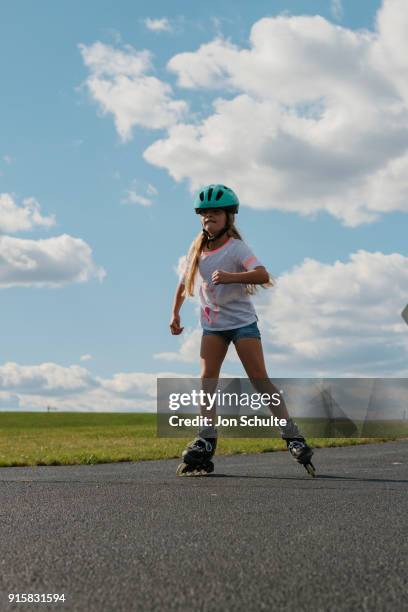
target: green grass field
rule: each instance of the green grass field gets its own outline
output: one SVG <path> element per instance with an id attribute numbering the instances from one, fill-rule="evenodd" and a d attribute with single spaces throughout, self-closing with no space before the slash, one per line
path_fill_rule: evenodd
<path id="1" fill-rule="evenodd" d="M 0 467 L 11 466 L 91 464 L 112 462 L 178 458 L 185 445 L 192 438 L 156 438 L 156 414 L 65 413 L 0 412 Z M 217 454 L 227 455 L 245 453 L 253 453 L 283 450 L 287 446 L 279 439 L 263 439 L 221 438 L 217 450 Z M 309 443 L 315 447 L 328 447 L 380 442 L 390 440 L 390 436 L 385 438 L 309 438 Z"/>

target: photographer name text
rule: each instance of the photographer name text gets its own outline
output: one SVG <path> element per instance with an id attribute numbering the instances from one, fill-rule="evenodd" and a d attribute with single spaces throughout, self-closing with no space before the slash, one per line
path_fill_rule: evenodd
<path id="1" fill-rule="evenodd" d="M 256 415 L 252 416 L 242 415 L 239 417 L 234 417 L 218 416 L 214 422 L 215 427 L 219 427 L 223 426 L 232 427 L 285 427 L 287 423 L 286 419 L 281 419 L 275 416 L 269 416 L 261 417 Z M 169 416 L 169 425 L 173 427 L 208 427 L 212 425 L 211 418 L 204 416 L 188 417 L 184 417 L 176 415 Z"/>

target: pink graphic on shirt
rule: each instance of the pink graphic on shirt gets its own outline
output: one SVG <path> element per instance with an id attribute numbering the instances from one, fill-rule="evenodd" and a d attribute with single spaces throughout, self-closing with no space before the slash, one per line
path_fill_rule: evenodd
<path id="1" fill-rule="evenodd" d="M 219 307 L 216 300 L 216 293 L 214 288 L 210 286 L 207 282 L 203 281 L 200 290 L 200 294 L 203 302 L 212 306 L 212 308 L 207 305 L 202 307 L 203 316 L 207 319 L 208 324 L 212 325 L 216 320 L 218 316 Z"/>

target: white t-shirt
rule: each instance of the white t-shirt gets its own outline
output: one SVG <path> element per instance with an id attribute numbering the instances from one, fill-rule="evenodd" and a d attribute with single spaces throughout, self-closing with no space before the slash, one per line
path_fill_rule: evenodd
<path id="1" fill-rule="evenodd" d="M 211 252 L 201 252 L 199 266 L 199 275 L 200 285 L 199 292 L 201 304 L 200 317 L 203 329 L 220 331 L 238 328 L 255 322 L 258 318 L 250 296 L 245 292 L 246 286 L 242 283 L 235 283 L 214 285 L 212 281 L 212 273 L 216 270 L 222 270 L 228 272 L 241 272 L 248 271 L 263 265 L 256 257 L 247 245 L 240 239 L 230 238 L 225 244 Z M 181 277 L 181 281 L 185 280 L 185 275 L 188 269 L 191 250 L 187 257 L 184 272 Z"/>

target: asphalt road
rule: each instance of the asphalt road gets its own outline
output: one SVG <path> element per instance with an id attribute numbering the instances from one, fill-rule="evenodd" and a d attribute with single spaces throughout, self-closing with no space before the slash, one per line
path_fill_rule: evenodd
<path id="1" fill-rule="evenodd" d="M 284 452 L 216 458 L 216 474 L 205 478 L 175 478 L 176 461 L 147 462 L 64 467 L 0 468 L 0 610 L 35 610 L 54 609 L 87 612 L 172 610 L 223 611 L 259 610 L 354 611 L 408 610 L 408 441 L 316 451 L 315 461 L 320 477 L 313 479 Z M 26 604 L 7 606 L 8 593 L 65 593 L 66 604 Z"/>

